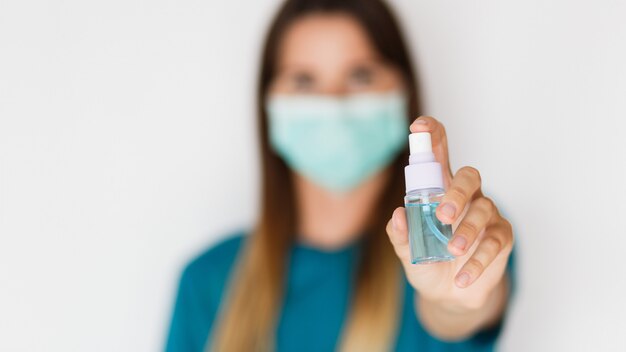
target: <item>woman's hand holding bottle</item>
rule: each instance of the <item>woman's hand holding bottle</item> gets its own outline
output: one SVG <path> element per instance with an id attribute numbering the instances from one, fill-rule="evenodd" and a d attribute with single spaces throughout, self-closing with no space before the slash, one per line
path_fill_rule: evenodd
<path id="1" fill-rule="evenodd" d="M 447 246 L 448 251 L 455 256 L 455 260 L 426 264 L 412 264 L 411 259 L 407 221 L 405 210 L 402 206 L 395 210 L 387 226 L 388 235 L 401 262 L 409 282 L 418 291 L 418 296 L 426 302 L 450 313 L 474 313 L 482 311 L 494 297 L 502 302 L 506 286 L 505 271 L 507 261 L 512 249 L 514 240 L 511 224 L 502 217 L 493 201 L 483 195 L 481 188 L 481 178 L 478 171 L 471 167 L 463 167 L 453 176 L 449 163 L 446 132 L 443 125 L 432 117 L 421 116 L 410 127 L 411 133 L 430 132 L 432 140 L 432 150 L 436 159 L 441 165 L 446 192 L 436 210 L 436 216 L 441 222 L 452 225 L 454 233 Z M 494 310 L 498 307 L 490 307 L 485 310 Z"/>

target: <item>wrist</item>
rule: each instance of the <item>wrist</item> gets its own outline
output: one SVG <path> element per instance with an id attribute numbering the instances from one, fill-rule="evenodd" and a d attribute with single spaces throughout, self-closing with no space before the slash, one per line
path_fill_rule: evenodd
<path id="1" fill-rule="evenodd" d="M 416 302 L 420 307 L 424 306 L 428 306 L 430 310 L 437 311 L 447 315 L 470 315 L 479 311 L 480 311 L 484 303 L 474 302 L 468 305 L 467 300 L 462 300 L 446 298 L 441 298 L 435 299 L 423 296 L 419 292 L 415 291 L 415 298 Z"/>
<path id="2" fill-rule="evenodd" d="M 507 277 L 505 274 L 493 288 L 487 292 L 466 292 L 469 294 L 461 294 L 455 292 L 448 296 L 443 295 L 436 297 L 426 295 L 422 295 L 419 291 L 415 290 L 416 303 L 419 298 L 420 304 L 429 305 L 433 309 L 451 315 L 472 315 L 484 311 L 486 307 L 499 300 L 503 297 L 507 289 Z"/>

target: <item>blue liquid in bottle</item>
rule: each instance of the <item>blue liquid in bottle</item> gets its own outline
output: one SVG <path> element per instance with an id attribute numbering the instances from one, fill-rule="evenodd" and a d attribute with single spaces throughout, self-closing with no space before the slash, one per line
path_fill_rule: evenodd
<path id="1" fill-rule="evenodd" d="M 438 205 L 440 200 L 444 193 L 442 189 L 425 189 L 408 193 L 405 199 L 405 204 L 409 233 L 409 241 L 411 260 L 412 264 L 422 264 L 455 260 L 453 259 L 456 258 L 447 251 L 447 244 L 452 236 L 452 230 L 451 225 L 441 223 L 437 218 L 435 214 L 435 210 Z"/>

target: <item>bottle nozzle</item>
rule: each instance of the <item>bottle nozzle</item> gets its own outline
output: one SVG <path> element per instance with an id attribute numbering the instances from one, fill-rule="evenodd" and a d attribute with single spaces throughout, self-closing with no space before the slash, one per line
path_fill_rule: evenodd
<path id="1" fill-rule="evenodd" d="M 405 176 L 407 192 L 420 189 L 431 188 L 439 188 L 443 189 L 443 181 L 441 165 L 436 162 L 434 154 L 432 151 L 431 136 L 429 132 L 421 132 L 417 133 L 413 133 L 409 135 L 409 150 L 410 148 L 409 164 L 405 169 Z"/>
<path id="2" fill-rule="evenodd" d="M 432 153 L 432 147 L 431 136 L 429 132 L 419 132 L 417 133 L 411 133 L 409 136 L 409 144 L 410 154 L 413 155 L 421 153 Z"/>

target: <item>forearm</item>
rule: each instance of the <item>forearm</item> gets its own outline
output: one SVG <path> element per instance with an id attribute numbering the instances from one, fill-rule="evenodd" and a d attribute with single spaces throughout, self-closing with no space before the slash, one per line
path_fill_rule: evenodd
<path id="1" fill-rule="evenodd" d="M 459 340 L 470 336 L 474 333 L 484 328 L 490 327 L 499 321 L 503 313 L 506 306 L 509 286 L 507 274 L 502 279 L 490 293 L 483 306 L 475 309 L 471 309 L 452 307 L 441 302 L 435 302 L 426 300 L 416 293 L 415 296 L 416 303 L 415 304 L 418 318 L 429 333 L 443 340 Z"/>

